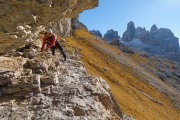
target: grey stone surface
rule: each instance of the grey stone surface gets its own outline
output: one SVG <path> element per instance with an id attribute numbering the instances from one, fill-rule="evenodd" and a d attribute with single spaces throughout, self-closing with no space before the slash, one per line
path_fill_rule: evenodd
<path id="1" fill-rule="evenodd" d="M 23 56 L 26 58 L 34 58 L 36 54 L 37 51 L 34 49 L 27 49 L 23 52 Z"/>
<path id="2" fill-rule="evenodd" d="M 26 65 L 20 64 L 14 74 L 17 76 L 5 85 L 3 83 L 0 87 L 0 119 L 28 119 L 73 119 L 102 119 L 104 120 L 114 118 L 121 120 L 122 116 L 122 113 L 116 102 L 113 97 L 110 89 L 106 82 L 101 78 L 88 75 L 86 71 L 82 62 L 78 58 L 72 57 L 65 62 L 61 62 L 59 53 L 56 57 L 54 57 L 48 54 L 41 54 L 37 52 L 36 56 L 31 59 L 22 57 L 25 61 Z M 50 69 L 40 75 L 32 71 L 40 68 L 44 68 L 42 70 Z M 1 102 L 5 100 L 4 95 L 11 96 L 12 100 L 7 98 L 6 102 Z M 18 69 L 22 70 L 18 75 L 19 71 Z M 42 67 L 43 63 L 46 67 Z M 56 64 L 58 60 L 58 65 Z"/>
<path id="3" fill-rule="evenodd" d="M 41 82 L 42 84 L 51 85 L 57 85 L 59 83 L 57 74 L 53 73 L 54 74 L 48 74 L 46 75 L 47 76 L 41 77 Z"/>
<path id="4" fill-rule="evenodd" d="M 13 79 L 14 75 L 15 74 L 11 71 L 0 71 L 0 85 L 4 85 L 8 83 Z"/>
<path id="5" fill-rule="evenodd" d="M 109 42 L 112 42 L 112 40 L 119 40 L 120 38 L 119 34 L 118 36 L 118 31 L 114 31 L 113 29 L 109 30 L 104 34 L 103 40 L 104 39 Z"/>
<path id="6" fill-rule="evenodd" d="M 37 74 L 41 74 L 47 72 L 48 70 L 47 64 L 46 64 L 43 62 L 39 60 L 35 60 L 37 59 L 33 60 L 28 60 L 25 65 L 26 68 L 28 68 L 32 69 L 32 72 Z"/>
<path id="7" fill-rule="evenodd" d="M 127 30 L 123 33 L 122 40 L 127 42 L 131 41 L 134 37 L 135 33 L 135 27 L 134 22 L 130 21 L 132 22 L 129 22 L 127 26 Z"/>
<path id="8" fill-rule="evenodd" d="M 83 23 L 79 21 L 79 17 L 75 17 L 77 18 L 73 18 L 71 22 L 72 26 L 72 31 L 76 31 L 78 29 L 83 29 L 88 30 L 88 29 Z"/>
<path id="9" fill-rule="evenodd" d="M 133 118 L 126 115 L 123 115 L 123 120 L 136 120 L 134 119 Z"/>
<path id="10" fill-rule="evenodd" d="M 21 91 L 26 92 L 41 92 L 40 83 L 40 76 L 38 75 L 33 75 L 29 76 L 26 76 L 28 77 L 22 76 L 13 80 L 9 83 L 8 84 L 7 86 L 3 86 L 1 87 L 2 89 L 2 93 L 5 94 L 14 94 L 19 92 L 23 92 Z M 23 97 L 24 93 L 22 95 Z"/>

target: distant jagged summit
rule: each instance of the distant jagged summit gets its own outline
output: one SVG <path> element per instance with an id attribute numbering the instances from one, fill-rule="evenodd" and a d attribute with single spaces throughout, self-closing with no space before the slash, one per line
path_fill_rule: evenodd
<path id="1" fill-rule="evenodd" d="M 127 30 L 124 33 L 122 39 L 125 43 L 125 44 L 130 46 L 136 48 L 140 49 L 148 53 L 155 55 L 163 55 L 163 57 L 178 61 L 180 60 L 180 54 L 179 39 L 176 37 L 174 35 L 171 30 L 170 30 L 166 28 L 159 28 L 155 25 L 153 25 L 149 31 L 144 28 L 140 27 L 135 28 L 135 26 L 133 22 L 131 22 L 133 21 L 129 22 L 127 26 Z M 136 43 L 135 41 L 136 38 Z M 128 43 L 129 42 L 131 43 Z"/>
<path id="2" fill-rule="evenodd" d="M 90 29 L 90 33 L 101 38 L 103 37 L 103 36 L 99 30 L 93 30 L 95 29 L 91 30 Z"/>
<path id="3" fill-rule="evenodd" d="M 123 41 L 129 42 L 130 41 L 134 38 L 135 32 L 135 27 L 134 22 L 130 21 L 127 26 L 127 29 L 124 33 L 122 37 Z"/>
<path id="4" fill-rule="evenodd" d="M 180 61 L 180 53 L 179 40 L 178 38 L 174 36 L 173 32 L 169 29 L 165 28 L 158 28 L 155 24 L 153 25 L 152 26 L 150 30 L 146 30 L 146 28 L 144 27 L 137 27 L 136 29 L 134 22 L 130 21 L 127 26 L 127 28 L 123 35 L 121 39 L 119 35 L 118 36 L 118 31 L 114 31 L 113 29 L 108 30 L 104 35 L 103 38 L 101 33 L 99 30 L 95 31 L 96 30 L 90 31 L 93 35 L 94 35 L 104 39 L 105 40 L 109 43 L 116 45 L 119 45 L 119 42 L 122 41 L 123 43 L 124 44 L 130 47 L 135 48 L 139 50 L 143 51 L 150 54 L 151 55 L 159 55 L 162 57 L 172 60 L 176 61 Z"/>
<path id="5" fill-rule="evenodd" d="M 89 32 L 94 35 L 99 37 L 102 38 L 108 42 L 118 45 L 119 44 L 120 36 L 118 35 L 118 31 L 112 30 L 114 29 L 107 30 L 107 31 L 103 36 L 102 33 L 98 30 L 93 30 L 95 29 L 89 31 Z"/>
<path id="6" fill-rule="evenodd" d="M 114 40 L 119 40 L 120 38 L 119 34 L 118 36 L 118 31 L 113 31 L 115 30 L 111 29 L 107 31 L 104 35 L 104 39 L 110 42 L 112 42 Z"/>

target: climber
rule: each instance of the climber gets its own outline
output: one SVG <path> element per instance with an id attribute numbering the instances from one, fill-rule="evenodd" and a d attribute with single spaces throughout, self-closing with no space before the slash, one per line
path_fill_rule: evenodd
<path id="1" fill-rule="evenodd" d="M 52 53 L 52 55 L 55 55 L 55 49 L 58 48 L 59 48 L 59 49 L 62 54 L 64 58 L 64 61 L 66 61 L 66 55 L 64 50 L 60 43 L 59 43 L 57 39 L 56 41 L 56 38 L 51 29 L 47 29 L 45 33 L 46 33 L 43 39 L 43 43 L 41 48 L 41 52 L 43 52 L 45 44 L 48 46 L 46 47 L 45 51 L 48 51 L 49 47 L 51 49 Z"/>

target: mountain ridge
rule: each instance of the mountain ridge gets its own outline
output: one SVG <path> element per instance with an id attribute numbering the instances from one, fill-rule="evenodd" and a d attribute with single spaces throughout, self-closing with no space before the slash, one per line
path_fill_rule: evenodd
<path id="1" fill-rule="evenodd" d="M 130 21 L 127 26 L 127 28 L 125 32 L 123 33 L 122 38 L 118 35 L 118 32 L 113 30 L 114 29 L 109 30 L 103 35 L 98 35 L 101 34 L 99 30 L 93 30 L 93 32 L 89 31 L 94 35 L 104 39 L 108 42 L 115 45 L 119 46 L 120 42 L 121 43 L 132 48 L 136 50 L 141 50 L 139 51 L 145 52 L 151 56 L 159 55 L 160 56 L 163 58 L 165 58 L 178 62 L 180 61 L 180 53 L 179 38 L 175 37 L 171 30 L 170 30 L 166 28 L 158 28 L 155 24 L 151 26 L 150 32 L 148 29 L 147 31 L 145 27 L 139 27 L 135 28 L 135 26 L 134 22 Z M 99 32 L 98 33 L 98 34 L 95 33 Z"/>
<path id="2" fill-rule="evenodd" d="M 135 26 L 133 22 L 132 21 L 128 23 L 127 28 L 123 35 L 122 40 L 126 45 L 136 49 L 140 48 L 139 49 L 152 55 L 160 55 L 165 58 L 179 62 L 178 61 L 180 60 L 179 55 L 180 57 L 180 52 L 179 39 L 176 37 L 174 35 L 171 30 L 164 28 L 159 28 L 155 25 L 153 25 L 149 31 L 144 28 L 139 27 L 135 28 Z M 139 44 L 133 43 L 133 39 L 138 39 L 136 40 L 140 42 Z M 147 46 L 148 45 L 150 46 Z"/>

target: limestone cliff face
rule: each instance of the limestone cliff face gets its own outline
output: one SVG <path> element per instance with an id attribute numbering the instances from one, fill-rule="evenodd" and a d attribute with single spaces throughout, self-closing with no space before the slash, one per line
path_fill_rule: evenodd
<path id="1" fill-rule="evenodd" d="M 74 23 L 73 20 L 77 18 L 79 14 L 85 10 L 93 8 L 97 6 L 98 6 L 98 0 L 44 0 L 0 0 L 0 40 L 2 44 L 0 44 L 1 50 L 0 49 L 0 54 L 4 54 L 14 48 L 21 44 L 20 42 L 23 41 L 30 42 L 34 40 L 38 37 L 39 32 L 45 30 L 45 28 L 52 28 L 54 32 L 56 35 L 63 36 L 69 36 L 71 35 L 73 31 L 72 27 Z"/>
<path id="2" fill-rule="evenodd" d="M 85 25 L 81 22 L 79 21 L 79 17 L 75 17 L 77 18 L 73 18 L 71 22 L 72 30 L 72 32 L 77 30 L 78 29 L 83 29 L 87 30 L 89 29 L 85 26 L 87 25 Z"/>
<path id="3" fill-rule="evenodd" d="M 30 35 L 40 29 L 40 25 L 42 30 L 44 26 L 45 27 L 50 27 L 48 26 L 57 27 L 61 27 L 59 30 L 60 34 L 64 34 L 67 35 L 71 28 L 70 27 L 71 19 L 69 18 L 75 18 L 82 12 L 87 9 L 90 9 L 97 6 L 98 4 L 98 0 L 88 0 L 84 1 L 80 0 L 1 0 L 0 3 L 0 18 L 1 16 L 0 23 L 0 32 L 7 33 L 14 37 L 27 39 Z"/>

